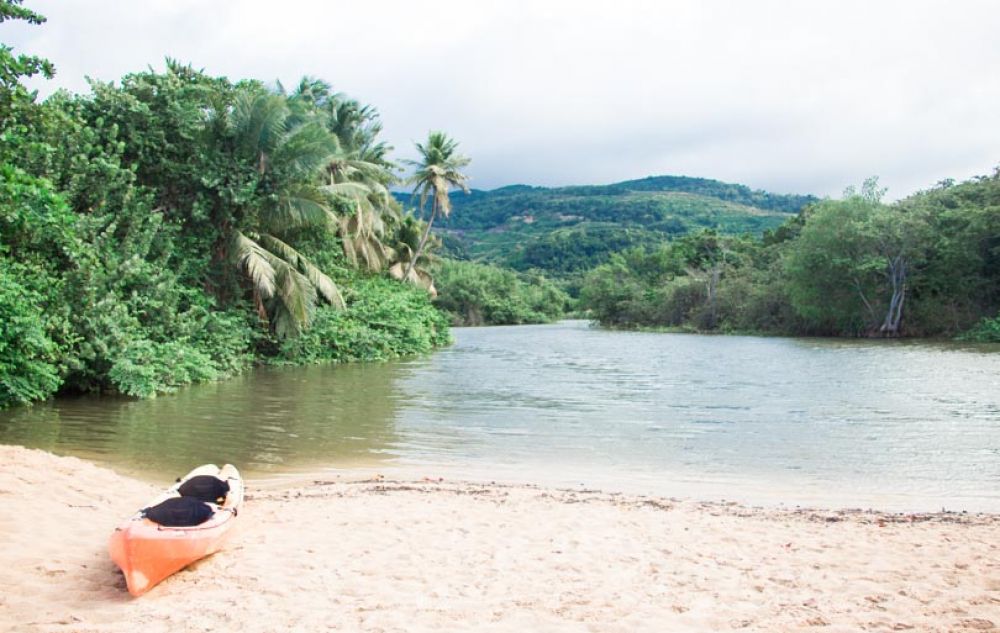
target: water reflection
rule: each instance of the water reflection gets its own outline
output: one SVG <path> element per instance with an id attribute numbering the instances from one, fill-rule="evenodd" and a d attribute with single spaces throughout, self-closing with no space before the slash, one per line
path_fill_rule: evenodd
<path id="1" fill-rule="evenodd" d="M 184 472 L 193 464 L 230 462 L 240 465 L 246 474 L 257 475 L 319 465 L 348 465 L 361 461 L 369 463 L 385 459 L 387 447 L 397 442 L 394 424 L 399 400 L 394 390 L 399 374 L 408 370 L 400 364 L 301 367 L 259 370 L 232 380 L 185 389 L 176 394 L 149 400 L 103 397 L 64 398 L 31 407 L 0 412 L 0 441 L 95 459 L 129 472 L 146 476 L 174 475 Z"/>
<path id="2" fill-rule="evenodd" d="M 1000 510 L 1000 347 L 934 342 L 856 341 L 612 332 L 591 328 L 585 322 L 564 322 L 556 325 L 458 329 L 454 346 L 428 357 L 383 364 L 259 370 L 244 377 L 147 401 L 105 398 L 62 399 L 50 404 L 0 413 L 0 440 L 98 459 L 139 475 L 178 474 L 193 463 L 233 461 L 251 475 L 363 464 L 398 465 L 485 479 L 516 479 L 561 484 L 585 483 L 613 489 L 746 501 L 878 506 L 882 508 Z"/>
<path id="3" fill-rule="evenodd" d="M 408 376 L 399 387 L 416 398 L 402 411 L 398 426 L 402 439 L 421 446 L 403 453 L 414 462 L 458 466 L 493 478 L 520 472 L 545 473 L 566 483 L 585 482 L 671 494 L 736 498 L 746 501 L 863 504 L 900 507 L 1000 509 L 1000 418 L 1000 347 L 893 341 L 849 341 L 614 332 L 593 329 L 580 322 L 559 325 L 458 330 L 456 347 L 435 355 L 422 370 Z"/>

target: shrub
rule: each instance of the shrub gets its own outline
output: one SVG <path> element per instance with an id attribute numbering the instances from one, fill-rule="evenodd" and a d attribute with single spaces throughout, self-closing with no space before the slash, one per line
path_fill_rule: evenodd
<path id="1" fill-rule="evenodd" d="M 993 318 L 984 318 L 973 328 L 959 336 L 959 340 L 975 342 L 981 342 L 1000 343 L 1000 315 Z"/>
<path id="2" fill-rule="evenodd" d="M 174 391 L 180 386 L 191 383 L 212 380 L 218 377 L 219 373 L 215 364 L 209 355 L 191 346 L 189 341 L 158 343 L 147 340 L 137 340 L 132 342 L 118 353 L 108 373 L 108 377 L 119 392 L 130 396 L 149 397 Z"/>
<path id="3" fill-rule="evenodd" d="M 57 390 L 61 383 L 58 361 L 58 346 L 48 335 L 44 325 L 46 321 L 42 307 L 43 297 L 19 283 L 11 273 L 6 259 L 0 256 L 0 408 L 47 398 Z"/>
<path id="4" fill-rule="evenodd" d="M 432 306 L 426 291 L 380 277 L 358 277 L 346 288 L 345 297 L 349 305 L 343 311 L 325 305 L 317 309 L 310 328 L 282 342 L 278 354 L 272 361 L 281 364 L 297 364 L 321 362 L 376 361 L 427 352 L 434 348 L 450 342 L 447 318 Z"/>
<path id="5" fill-rule="evenodd" d="M 562 290 L 540 275 L 521 274 L 490 265 L 450 260 L 443 260 L 435 272 L 435 284 L 440 292 L 434 304 L 450 314 L 454 325 L 492 325 L 542 323 L 552 321 L 565 313 L 569 303 L 569 296 Z"/>

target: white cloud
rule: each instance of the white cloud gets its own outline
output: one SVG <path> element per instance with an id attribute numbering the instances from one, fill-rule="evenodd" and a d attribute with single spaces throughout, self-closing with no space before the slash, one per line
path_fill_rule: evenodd
<path id="1" fill-rule="evenodd" d="M 55 85 L 85 91 L 84 75 L 109 81 L 173 57 L 215 74 L 292 82 L 309 73 L 380 109 L 389 139 L 404 154 L 431 129 L 448 130 L 474 160 L 470 170 L 476 186 L 486 188 L 512 183 L 547 184 L 598 183 L 665 173 L 711 177 L 779 191 L 837 195 L 846 186 L 878 173 L 893 197 L 903 195 L 947 177 L 962 178 L 989 171 L 1000 162 L 1000 45 L 1000 4 L 988 1 L 934 2 L 710 2 L 463 1 L 261 2 L 29 0 L 28 6 L 50 17 L 41 28 L 9 23 L 0 26 L 3 39 L 21 50 L 50 57 L 59 68 Z"/>

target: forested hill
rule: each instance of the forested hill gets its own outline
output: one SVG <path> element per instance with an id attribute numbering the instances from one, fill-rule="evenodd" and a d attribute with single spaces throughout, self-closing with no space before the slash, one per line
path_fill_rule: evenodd
<path id="1" fill-rule="evenodd" d="M 761 190 L 754 190 L 744 185 L 723 182 L 709 179 L 680 176 L 651 176 L 646 178 L 624 182 L 611 186 L 633 191 L 658 192 L 683 192 L 716 198 L 766 210 L 796 213 L 803 207 L 818 200 L 814 195 L 776 194 Z"/>
<path id="2" fill-rule="evenodd" d="M 576 186 L 553 188 L 513 185 L 489 191 L 474 190 L 469 194 L 452 192 L 452 216 L 436 225 L 448 251 L 457 256 L 487 260 L 520 269 L 538 268 L 558 273 L 586 270 L 605 261 L 610 253 L 629 247 L 662 242 L 666 238 L 704 228 L 714 228 L 723 233 L 759 233 L 778 226 L 816 198 L 808 195 L 780 195 L 714 180 L 679 176 L 659 176 L 600 186 Z M 398 197 L 405 204 L 411 204 L 411 196 L 401 192 Z"/>

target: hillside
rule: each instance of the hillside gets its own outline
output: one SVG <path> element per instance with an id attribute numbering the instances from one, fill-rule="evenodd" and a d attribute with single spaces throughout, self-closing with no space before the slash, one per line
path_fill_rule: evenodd
<path id="1" fill-rule="evenodd" d="M 579 186 L 552 188 L 515 185 L 489 191 L 473 190 L 470 194 L 452 193 L 453 211 L 451 217 L 435 226 L 452 256 L 490 261 L 522 270 L 537 268 L 557 273 L 585 270 L 603 262 L 609 253 L 633 246 L 656 243 L 673 236 L 704 228 L 714 228 L 724 233 L 759 233 L 779 225 L 817 198 L 810 196 L 773 194 L 744 186 L 706 179 L 675 176 L 660 176 L 601 186 Z M 410 204 L 411 197 L 405 193 L 397 195 L 404 204 Z"/>

